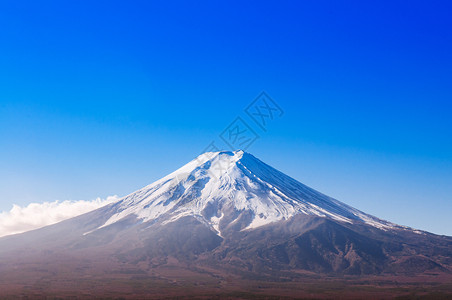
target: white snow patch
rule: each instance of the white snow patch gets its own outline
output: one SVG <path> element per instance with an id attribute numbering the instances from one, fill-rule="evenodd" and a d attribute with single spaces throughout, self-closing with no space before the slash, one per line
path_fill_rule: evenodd
<path id="1" fill-rule="evenodd" d="M 186 216 L 192 216 L 213 228 L 221 236 L 219 225 L 220 220 L 233 209 L 238 212 L 250 212 L 254 217 L 245 229 L 251 229 L 275 222 L 288 219 L 297 214 L 313 215 L 328 218 L 347 223 L 362 222 L 384 230 L 401 227 L 366 214 L 339 201 L 322 194 L 308 187 L 272 168 L 250 155 L 241 151 L 228 152 L 224 151 L 205 153 L 174 172 L 148 186 L 121 199 L 117 212 L 110 217 L 100 228 L 110 225 L 130 215 L 134 215 L 143 222 L 146 222 L 160 218 L 167 224 Z M 210 211 L 209 215 L 215 215 L 207 219 L 203 217 L 206 210 Z M 236 217 L 232 217 L 230 223 L 237 221 Z"/>

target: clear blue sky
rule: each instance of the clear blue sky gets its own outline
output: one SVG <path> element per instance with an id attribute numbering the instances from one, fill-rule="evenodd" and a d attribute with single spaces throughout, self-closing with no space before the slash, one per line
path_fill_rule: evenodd
<path id="1" fill-rule="evenodd" d="M 0 211 L 10 209 L 12 204 L 72 199 L 91 199 L 115 194 L 124 195 L 156 180 L 191 160 L 224 130 L 239 115 L 262 136 L 247 150 L 257 157 L 306 184 L 357 208 L 390 221 L 442 234 L 452 234 L 452 2 L 448 1 L 189 1 L 31 1 L 2 0 L 0 6 Z M 284 109 L 284 115 L 271 122 L 266 133 L 255 125 L 243 111 L 263 89 Z"/>

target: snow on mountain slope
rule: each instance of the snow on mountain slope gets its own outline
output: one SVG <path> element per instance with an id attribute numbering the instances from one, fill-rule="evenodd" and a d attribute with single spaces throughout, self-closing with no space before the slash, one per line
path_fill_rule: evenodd
<path id="1" fill-rule="evenodd" d="M 164 224 L 171 222 L 185 216 L 193 216 L 214 230 L 221 236 L 223 230 L 235 222 L 241 223 L 240 230 L 255 228 L 274 222 L 288 219 L 297 214 L 315 215 L 349 223 L 362 222 L 384 230 L 403 227 L 384 221 L 353 208 L 339 201 L 322 194 L 308 187 L 271 167 L 249 154 L 240 150 L 236 151 L 209 152 L 201 155 L 181 168 L 165 177 L 129 195 L 112 205 L 113 213 L 106 223 L 99 228 L 106 227 L 127 217 L 134 216 L 142 222 L 160 221 Z"/>

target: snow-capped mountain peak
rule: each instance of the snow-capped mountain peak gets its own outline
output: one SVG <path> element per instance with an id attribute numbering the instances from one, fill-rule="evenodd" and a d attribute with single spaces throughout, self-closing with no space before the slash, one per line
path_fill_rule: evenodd
<path id="1" fill-rule="evenodd" d="M 241 150 L 235 151 L 207 152 L 201 155 L 181 168 L 157 181 L 121 199 L 111 207 L 112 215 L 105 224 L 99 228 L 105 227 L 129 217 L 135 217 L 141 222 L 148 222 L 160 220 L 164 223 L 169 223 L 186 216 L 194 217 L 214 230 L 221 236 L 224 230 L 244 230 L 259 227 L 270 223 L 288 219 L 297 214 L 315 215 L 349 223 L 362 222 L 383 229 L 395 228 L 397 225 L 373 217 L 314 190 L 269 166 L 253 156 Z"/>

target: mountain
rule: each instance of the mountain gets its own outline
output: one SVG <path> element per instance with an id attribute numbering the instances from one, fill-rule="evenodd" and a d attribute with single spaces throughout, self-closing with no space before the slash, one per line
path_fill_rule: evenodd
<path id="1" fill-rule="evenodd" d="M 420 281 L 431 285 L 445 284 L 444 291 L 451 292 L 452 250 L 452 238 L 412 229 L 376 218 L 310 188 L 271 167 L 248 153 L 242 151 L 205 153 L 169 175 L 121 199 L 117 202 L 69 220 L 27 233 L 0 238 L 0 295 L 15 295 L 19 293 L 41 297 L 80 296 L 80 286 L 85 292 L 82 297 L 124 295 L 128 297 L 160 297 L 166 292 L 170 296 L 187 296 L 222 292 L 246 293 L 252 285 L 256 295 L 300 296 L 305 284 L 315 285 L 322 280 L 341 284 L 344 297 L 349 290 L 350 278 L 354 280 L 354 286 L 361 286 L 363 278 L 384 282 L 389 278 L 394 282 Z M 229 294 L 239 298 L 248 294 Z"/>

